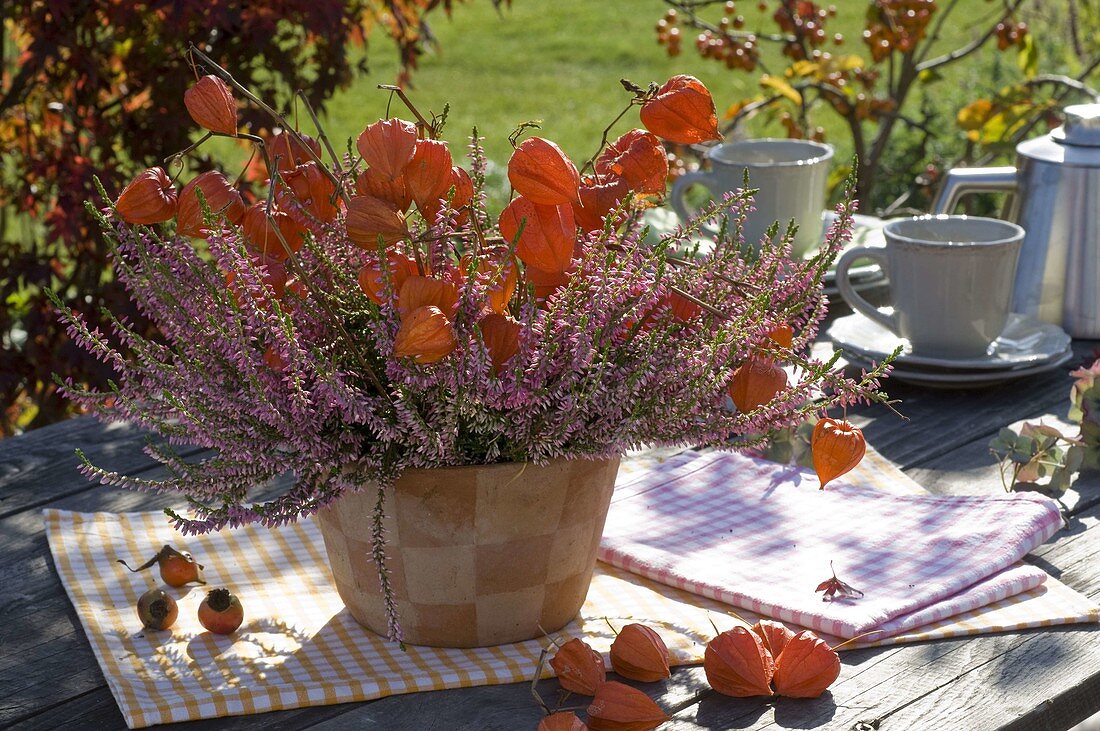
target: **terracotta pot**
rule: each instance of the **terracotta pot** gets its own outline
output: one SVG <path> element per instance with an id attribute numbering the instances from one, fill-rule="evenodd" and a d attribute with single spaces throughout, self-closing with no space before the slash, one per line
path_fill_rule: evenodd
<path id="1" fill-rule="evenodd" d="M 513 463 L 406 471 L 387 494 L 385 506 L 388 567 L 406 643 L 444 647 L 474 647 L 521 641 L 560 629 L 578 615 L 589 586 L 620 460 L 558 460 L 543 466 Z M 353 617 L 365 627 L 384 636 L 387 626 L 377 568 L 371 557 L 370 524 L 377 493 L 369 487 L 360 492 L 347 494 L 317 514 L 338 591 Z"/>

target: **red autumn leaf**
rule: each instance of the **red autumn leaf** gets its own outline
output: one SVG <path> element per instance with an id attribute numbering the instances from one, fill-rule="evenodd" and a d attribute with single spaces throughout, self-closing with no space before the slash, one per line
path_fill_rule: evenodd
<path id="1" fill-rule="evenodd" d="M 540 206 L 519 195 L 501 213 L 499 219 L 500 232 L 507 242 L 516 242 L 516 254 L 527 265 L 549 273 L 565 271 L 571 263 L 575 238 L 575 226 L 571 207 L 567 204 L 552 206 Z"/>
<path id="2" fill-rule="evenodd" d="M 600 177 L 609 176 L 621 178 L 629 189 L 639 194 L 648 194 L 659 195 L 665 191 L 669 168 L 666 151 L 656 136 L 643 130 L 633 129 L 623 135 L 605 149 L 598 158 L 595 168 Z"/>
<path id="3" fill-rule="evenodd" d="M 560 147 L 551 141 L 538 137 L 531 137 L 517 146 L 508 164 L 508 178 L 516 192 L 539 205 L 557 205 L 577 201 L 580 178 L 576 167 Z"/>
<path id="4" fill-rule="evenodd" d="M 445 142 L 436 140 L 422 139 L 417 142 L 415 152 L 405 169 L 404 176 L 408 191 L 421 213 L 425 214 L 440 198 L 444 198 L 452 183 L 452 156 Z"/>
<path id="5" fill-rule="evenodd" d="M 379 237 L 387 246 L 408 238 L 409 233 L 405 217 L 393 204 L 368 195 L 353 196 L 349 201 L 345 223 L 348 237 L 356 246 L 372 251 L 377 250 Z"/>
<path id="6" fill-rule="evenodd" d="M 238 223 L 245 213 L 245 204 L 239 192 L 233 187 L 222 173 L 212 170 L 201 174 L 185 185 L 179 195 L 177 214 L 177 233 L 182 236 L 203 238 L 209 234 L 205 227 L 203 211 L 196 191 L 201 191 L 207 207 L 212 213 L 223 214 L 230 223 Z"/>
<path id="7" fill-rule="evenodd" d="M 838 653 L 811 631 L 805 630 L 800 632 L 788 641 L 784 649 L 776 659 L 773 680 L 778 695 L 797 698 L 817 698 L 838 678 L 841 666 Z"/>
<path id="8" fill-rule="evenodd" d="M 713 100 L 709 91 L 697 78 L 687 75 L 679 75 L 671 78 L 659 89 L 655 96 L 645 102 L 640 110 L 640 117 L 644 127 L 659 137 L 681 144 L 691 144 L 720 139 L 717 124 L 717 116 Z"/>
<path id="9" fill-rule="evenodd" d="M 859 598 L 864 596 L 863 592 L 838 579 L 835 572 L 832 562 L 830 560 L 830 568 L 832 572 L 832 576 L 818 585 L 814 592 L 823 592 L 822 601 L 830 601 L 837 597 L 844 597 Z"/>
<path id="10" fill-rule="evenodd" d="M 390 180 L 396 179 L 403 174 L 406 167 L 412 160 L 418 144 L 418 134 L 414 123 L 394 118 L 385 120 L 380 120 L 366 127 L 357 140 L 357 148 L 367 165 Z"/>
<path id="11" fill-rule="evenodd" d="M 226 82 L 214 75 L 207 75 L 202 77 L 184 93 L 184 104 L 193 120 L 202 127 L 212 132 L 232 136 L 237 134 L 237 104 Z"/>

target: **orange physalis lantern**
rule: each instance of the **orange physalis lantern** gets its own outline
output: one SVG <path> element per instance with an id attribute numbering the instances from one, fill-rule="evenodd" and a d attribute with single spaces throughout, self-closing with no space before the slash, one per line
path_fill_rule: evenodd
<path id="1" fill-rule="evenodd" d="M 671 78 L 659 89 L 655 96 L 643 104 L 640 113 L 641 120 L 646 129 L 663 139 L 682 144 L 691 144 L 720 139 L 717 124 L 717 116 L 713 100 L 709 91 L 697 78 L 687 75 L 679 75 Z"/>
<path id="2" fill-rule="evenodd" d="M 421 213 L 425 215 L 440 198 L 444 198 L 452 183 L 452 156 L 445 142 L 436 140 L 422 139 L 417 142 L 415 153 L 405 169 L 404 177 L 408 191 Z"/>
<path id="3" fill-rule="evenodd" d="M 861 430 L 846 420 L 838 420 L 826 417 L 818 421 L 813 431 L 811 442 L 813 464 L 820 481 L 820 488 L 823 489 L 827 483 L 847 473 L 861 461 L 866 451 L 866 442 Z"/>
<path id="4" fill-rule="evenodd" d="M 670 676 L 668 648 L 658 633 L 645 625 L 634 623 L 623 626 L 610 647 L 610 657 L 613 670 L 624 677 L 641 682 L 654 682 Z"/>
<path id="5" fill-rule="evenodd" d="M 402 318 L 401 324 L 395 337 L 393 353 L 395 357 L 412 357 L 417 364 L 428 364 L 436 362 L 450 354 L 458 346 L 453 328 L 449 319 L 439 308 L 432 306 L 425 306 L 417 309 Z"/>
<path id="6" fill-rule="evenodd" d="M 409 237 L 409 232 L 404 215 L 391 203 L 366 195 L 352 197 L 348 204 L 345 223 L 348 237 L 355 245 L 368 250 L 377 250 L 379 238 L 387 245 L 393 244 Z"/>
<path id="7" fill-rule="evenodd" d="M 334 200 L 336 195 L 336 186 L 316 162 L 309 162 L 300 165 L 284 175 L 283 179 L 300 207 L 309 215 L 320 221 L 327 222 L 332 221 L 338 213 Z"/>
<path id="8" fill-rule="evenodd" d="M 669 717 L 650 697 L 641 691 L 616 681 L 608 681 L 599 686 L 592 702 L 587 710 L 589 728 L 593 731 L 651 731 L 667 721 Z"/>
<path id="9" fill-rule="evenodd" d="M 240 223 L 246 239 L 246 245 L 250 251 L 278 262 L 282 262 L 289 256 L 286 246 L 293 252 L 300 250 L 304 242 L 302 230 L 289 214 L 273 206 L 269 214 L 266 201 L 258 201 L 246 209 L 241 219 Z M 286 247 L 282 244 L 285 239 Z"/>
<path id="10" fill-rule="evenodd" d="M 452 187 L 454 192 L 450 202 L 451 209 L 457 212 L 455 216 L 455 221 L 458 225 L 462 225 L 469 219 L 468 207 L 473 200 L 474 192 L 473 182 L 468 173 L 461 167 L 453 166 L 451 172 L 451 183 L 440 198 L 425 203 L 421 210 L 429 224 L 433 223 L 448 196 L 450 196 Z"/>
<path id="11" fill-rule="evenodd" d="M 480 254 L 474 275 L 486 285 L 489 310 L 501 314 L 506 310 L 518 284 L 518 265 L 514 258 L 508 255 L 507 251 L 501 248 Z M 460 274 L 464 277 L 471 267 L 471 255 L 467 254 L 462 257 L 460 265 Z"/>
<path id="12" fill-rule="evenodd" d="M 536 204 L 550 206 L 578 201 L 579 174 L 575 165 L 558 145 L 551 141 L 538 137 L 532 137 L 517 145 L 508 164 L 508 177 L 515 191 Z"/>
<path id="13" fill-rule="evenodd" d="M 300 165 L 311 161 L 320 156 L 321 150 L 320 143 L 308 135 L 302 134 L 298 135 L 305 144 L 300 143 L 290 134 L 285 131 L 273 136 L 267 143 L 270 157 L 280 174 L 292 171 Z M 313 156 L 309 155 L 312 150 Z"/>
<path id="14" fill-rule="evenodd" d="M 761 620 L 751 628 L 760 638 L 764 646 L 771 654 L 773 658 L 777 658 L 791 638 L 795 637 L 795 633 L 784 625 L 770 620 Z"/>
<path id="15" fill-rule="evenodd" d="M 674 318 L 681 322 L 689 322 L 702 314 L 702 307 L 697 303 L 677 292 L 672 292 L 668 297 L 668 303 L 670 307 Z"/>
<path id="16" fill-rule="evenodd" d="M 780 695 L 798 698 L 817 698 L 838 678 L 841 666 L 838 653 L 811 631 L 803 630 L 789 640 L 781 653 L 776 657 L 774 679 L 776 692 Z"/>
<path id="17" fill-rule="evenodd" d="M 223 135 L 234 136 L 237 132 L 237 104 L 227 84 L 221 79 L 211 74 L 202 77 L 184 93 L 184 104 L 193 120 L 204 129 Z"/>
<path id="18" fill-rule="evenodd" d="M 781 347 L 788 349 L 792 348 L 793 340 L 793 330 L 789 324 L 781 324 L 771 330 L 766 336 Z"/>
<path id="19" fill-rule="evenodd" d="M 543 206 L 534 203 L 522 196 L 517 196 L 501 213 L 498 221 L 501 234 L 509 243 L 516 242 L 516 254 L 528 266 L 550 273 L 565 271 L 571 264 L 576 233 L 571 207 L 567 204 L 552 206 Z"/>
<path id="20" fill-rule="evenodd" d="M 768 360 L 751 358 L 736 369 L 727 390 L 739 412 L 747 412 L 769 402 L 787 386 L 787 374 L 779 365 Z"/>
<path id="21" fill-rule="evenodd" d="M 525 271 L 526 278 L 533 288 L 536 300 L 540 307 L 545 310 L 548 298 L 561 288 L 566 286 L 570 280 L 570 272 L 545 272 L 529 266 Z"/>
<path id="22" fill-rule="evenodd" d="M 495 313 L 491 313 L 484 316 L 478 324 L 492 364 L 494 373 L 499 374 L 504 364 L 519 352 L 519 337 L 521 329 L 519 323 L 504 315 Z"/>
<path id="23" fill-rule="evenodd" d="M 177 193 L 170 179 L 161 167 L 147 169 L 134 178 L 124 189 L 117 200 L 115 206 L 117 212 L 122 219 L 130 223 L 148 225 L 167 221 L 176 215 L 177 207 Z"/>
<path id="24" fill-rule="evenodd" d="M 357 140 L 357 149 L 369 168 L 392 180 L 402 175 L 406 167 L 412 159 L 417 147 L 418 139 L 417 129 L 413 123 L 395 118 L 394 119 L 380 120 L 366 127 Z"/>
<path id="25" fill-rule="evenodd" d="M 412 202 L 412 198 L 408 190 L 403 176 L 390 179 L 384 174 L 373 168 L 368 168 L 358 175 L 355 185 L 357 194 L 362 195 L 368 195 L 392 203 L 402 214 L 408 210 Z"/>
<path id="26" fill-rule="evenodd" d="M 588 727 L 578 718 L 574 712 L 568 711 L 559 711 L 543 718 L 535 731 L 588 731 Z"/>
<path id="27" fill-rule="evenodd" d="M 577 637 L 560 646 L 549 663 L 554 670 L 562 687 L 571 692 L 589 696 L 595 695 L 597 690 L 606 680 L 606 671 L 601 655 Z"/>
<path id="28" fill-rule="evenodd" d="M 398 310 L 401 314 L 405 315 L 421 307 L 429 305 L 436 307 L 450 317 L 457 306 L 458 296 L 457 288 L 452 283 L 431 277 L 414 274 L 406 278 L 399 289 Z"/>
<path id="29" fill-rule="evenodd" d="M 368 297 L 377 304 L 382 304 L 384 300 L 385 289 L 381 262 L 376 260 L 363 266 L 360 270 L 358 276 L 358 281 L 361 288 Z M 399 252 L 387 252 L 386 262 L 393 292 L 398 294 L 406 279 L 417 274 L 418 270 L 414 261 Z"/>
<path id="30" fill-rule="evenodd" d="M 621 178 L 629 189 L 639 194 L 662 194 L 665 190 L 669 168 L 666 152 L 655 135 L 640 129 L 633 129 L 623 135 L 605 149 L 596 162 L 595 170 L 599 176 L 611 176 Z"/>
<path id="31" fill-rule="evenodd" d="M 211 170 L 201 174 L 185 185 L 179 195 L 177 214 L 177 233 L 182 236 L 193 237 L 205 237 L 209 233 L 205 228 L 203 212 L 196 191 L 201 190 L 207 209 L 216 214 L 223 214 L 230 223 L 240 222 L 245 210 L 245 204 L 240 194 L 229 182 L 221 172 Z"/>
<path id="32" fill-rule="evenodd" d="M 770 683 L 775 670 L 773 658 L 764 646 L 759 636 L 743 627 L 736 627 L 718 635 L 707 644 L 704 656 L 704 669 L 708 682 L 715 691 L 725 695 L 736 697 L 769 696 L 773 695 Z"/>
<path id="33" fill-rule="evenodd" d="M 618 177 L 609 177 L 598 183 L 594 178 L 586 177 L 579 189 L 579 203 L 573 203 L 572 208 L 576 225 L 586 232 L 602 230 L 605 225 L 605 220 L 610 213 L 618 208 L 629 192 L 625 181 Z M 615 221 L 616 225 L 622 221 Z"/>

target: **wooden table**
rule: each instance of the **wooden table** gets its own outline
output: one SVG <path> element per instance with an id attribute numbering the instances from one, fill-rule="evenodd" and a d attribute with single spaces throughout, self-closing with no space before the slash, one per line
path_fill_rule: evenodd
<path id="1" fill-rule="evenodd" d="M 679 668 L 655 698 L 674 718 L 671 729 L 785 728 L 876 729 L 1064 729 L 1100 711 L 1100 626 L 1093 624 L 844 652 L 842 675 L 830 692 L 815 700 L 730 699 L 710 691 L 700 667 Z M 51 562 L 40 511 L 46 507 L 91 511 L 155 510 L 171 500 L 91 484 L 77 473 L 74 448 L 79 446 L 98 464 L 126 474 L 155 475 L 155 464 L 140 451 L 145 435 L 124 426 L 103 426 L 89 418 L 79 418 L 0 443 L 0 726 L 123 728 L 123 721 Z M 1066 368 L 1010 384 L 979 390 L 937 391 L 887 384 L 910 421 L 906 423 L 880 407 L 856 411 L 870 443 L 930 490 L 939 493 L 994 493 L 1002 490 L 987 441 L 1002 427 L 1022 419 L 1065 415 L 1070 381 Z M 535 729 L 539 714 L 524 684 L 397 696 L 373 702 L 302 709 L 189 724 L 184 726 L 228 728 L 265 728 L 472 729 Z M 1100 477 L 1087 476 L 1065 497 L 1070 525 L 1028 559 L 1094 600 L 1100 595 Z M 1082 359 L 1098 344 L 1090 341 L 1075 346 Z"/>

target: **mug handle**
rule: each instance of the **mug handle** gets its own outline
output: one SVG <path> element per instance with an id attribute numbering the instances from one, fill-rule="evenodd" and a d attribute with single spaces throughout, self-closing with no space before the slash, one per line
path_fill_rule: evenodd
<path id="1" fill-rule="evenodd" d="M 686 192 L 691 185 L 698 183 L 703 185 L 714 194 L 714 190 L 711 183 L 712 173 L 700 171 L 688 171 L 674 180 L 669 195 L 669 201 L 672 207 L 684 224 L 688 222 L 693 214 L 688 210 L 685 198 Z M 718 234 L 718 230 L 709 224 L 702 224 L 701 231 L 715 238 Z"/>
<path id="2" fill-rule="evenodd" d="M 856 292 L 849 279 L 849 270 L 855 261 L 862 258 L 868 258 L 876 261 L 885 267 L 887 262 L 885 247 L 860 247 L 852 248 L 843 253 L 837 263 L 835 279 L 836 285 L 842 298 L 853 310 L 858 311 L 895 334 L 899 334 L 896 313 L 887 314 L 873 305 Z"/>

